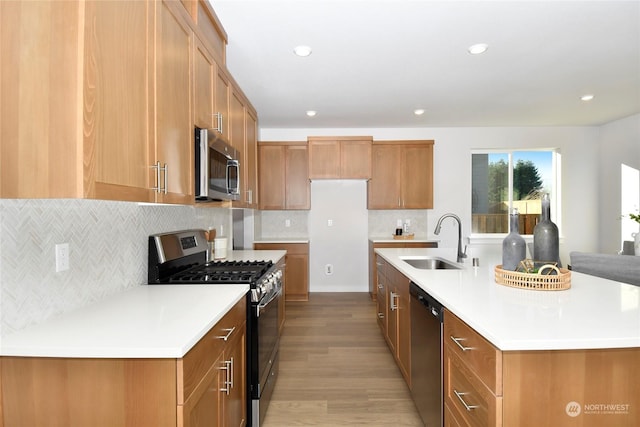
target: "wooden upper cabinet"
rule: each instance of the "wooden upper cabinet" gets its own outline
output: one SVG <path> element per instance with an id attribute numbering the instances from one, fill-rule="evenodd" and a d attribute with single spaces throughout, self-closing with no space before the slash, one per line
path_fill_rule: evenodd
<path id="1" fill-rule="evenodd" d="M 369 179 L 371 175 L 371 153 L 372 137 L 309 137 L 309 178 L 314 179 Z"/>
<path id="2" fill-rule="evenodd" d="M 94 153 L 93 164 L 85 163 L 85 182 L 89 183 L 84 196 L 94 198 L 119 199 L 154 202 L 154 194 L 151 189 L 155 184 L 155 177 L 150 175 L 149 168 L 154 161 L 148 148 L 151 143 L 147 119 L 150 115 L 149 102 L 150 79 L 147 70 L 150 60 L 147 38 L 152 24 L 152 10 L 146 2 L 120 2 L 86 1 L 85 6 L 83 95 L 83 124 L 84 146 L 87 153 Z"/>
<path id="3" fill-rule="evenodd" d="M 247 192 L 245 196 L 247 208 L 257 209 L 259 200 L 258 181 L 258 156 L 257 139 L 258 123 L 257 114 L 252 109 L 247 107 L 245 110 L 245 154 L 245 165 L 243 169 L 245 177 L 246 187 Z"/>
<path id="4" fill-rule="evenodd" d="M 161 175 L 160 186 L 167 189 L 158 193 L 158 200 L 163 202 L 191 204 L 195 200 L 193 179 L 194 173 L 193 125 L 191 119 L 191 55 L 193 39 L 193 33 L 185 17 L 186 11 L 179 3 L 164 1 L 156 3 L 156 58 L 155 65 L 156 85 L 155 138 L 156 142 L 154 158 L 166 169 Z"/>
<path id="5" fill-rule="evenodd" d="M 285 156 L 285 179 L 286 199 L 285 208 L 291 210 L 306 210 L 310 209 L 310 186 L 308 164 L 308 148 L 307 144 L 302 144 L 298 145 L 290 145 L 286 147 Z"/>
<path id="6" fill-rule="evenodd" d="M 3 106 L 0 112 L 0 198 L 79 198 L 188 204 L 194 204 L 194 127 L 215 128 L 221 116 L 220 136 L 228 142 L 240 143 L 244 166 L 245 206 L 255 207 L 257 202 L 256 153 L 257 115 L 246 98 L 241 96 L 233 101 L 236 140 L 231 141 L 231 92 L 241 93 L 225 67 L 226 34 L 207 0 L 88 1 L 82 2 L 0 2 L 0 25 L 3 34 L 0 73 Z M 33 117 L 39 118 L 35 127 Z"/>
<path id="7" fill-rule="evenodd" d="M 375 141 L 372 147 L 372 176 L 368 183 L 368 209 L 428 209 L 433 208 L 433 141 Z"/>
<path id="8" fill-rule="evenodd" d="M 402 151 L 402 162 L 403 166 L 401 170 L 402 176 L 402 209 L 429 209 L 433 208 L 433 143 L 428 143 L 419 145 L 407 144 Z"/>
<path id="9" fill-rule="evenodd" d="M 285 209 L 285 146 L 280 144 L 266 143 L 258 143 L 258 165 L 260 194 L 259 207 L 262 210 L 280 210 Z"/>
<path id="10" fill-rule="evenodd" d="M 195 126 L 202 128 L 212 129 L 215 125 L 214 120 L 214 87 L 215 83 L 214 78 L 217 72 L 217 67 L 212 56 L 200 39 L 196 38 L 195 43 L 194 72 L 194 108 Z"/>
<path id="11" fill-rule="evenodd" d="M 259 208 L 263 210 L 310 210 L 310 188 L 308 170 L 308 150 L 306 142 L 258 142 Z"/>
<path id="12" fill-rule="evenodd" d="M 231 90 L 230 81 L 225 70 L 221 67 L 217 67 L 215 78 L 215 96 L 214 113 L 217 117 L 213 117 L 217 124 L 213 128 L 217 130 L 222 138 L 229 142 L 229 126 L 230 104 L 230 94 Z"/>
<path id="13" fill-rule="evenodd" d="M 2 59 L 0 63 L 0 91 L 2 95 L 2 107 L 0 111 L 0 198 L 63 198 L 84 197 L 87 191 L 82 174 L 83 152 L 78 147 L 83 124 L 78 109 L 82 108 L 82 95 L 78 82 L 82 77 L 82 61 L 80 39 L 83 29 L 77 27 L 81 17 L 80 2 L 10 2 L 0 1 L 0 18 Z M 86 160 L 92 168 L 95 153 L 91 153 Z M 141 21 L 142 28 L 146 28 L 145 22 Z M 123 31 L 132 30 L 128 25 Z M 34 28 L 36 22 L 40 28 Z"/>

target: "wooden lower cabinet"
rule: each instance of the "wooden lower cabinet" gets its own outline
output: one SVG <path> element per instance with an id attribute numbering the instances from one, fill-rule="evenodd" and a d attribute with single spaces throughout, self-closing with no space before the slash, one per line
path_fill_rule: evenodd
<path id="1" fill-rule="evenodd" d="M 47 358 L 25 357 L 0 357 L 2 397 L 0 426 L 7 427 L 37 426 L 44 425 L 72 427 L 132 427 L 143 426 L 166 427 L 242 427 L 246 425 L 246 299 L 242 298 L 182 359 Z"/>
<path id="2" fill-rule="evenodd" d="M 375 242 L 371 240 L 369 242 L 369 292 L 371 297 L 374 302 L 377 298 L 378 293 L 377 272 L 378 266 L 376 262 L 376 258 L 375 249 L 382 248 L 437 248 L 437 242 L 415 242 L 398 240 L 397 242 Z"/>
<path id="3" fill-rule="evenodd" d="M 640 425 L 640 348 L 572 350 L 500 351 L 449 311 L 445 311 L 444 335 L 444 372 L 445 426 L 517 426 L 521 427 L 560 426 L 600 427 L 605 426 L 628 427 Z"/>
<path id="4" fill-rule="evenodd" d="M 286 266 L 284 280 L 285 300 L 290 301 L 308 301 L 309 295 L 309 243 L 254 243 L 254 249 L 259 250 L 286 250 L 285 263 Z"/>
<path id="5" fill-rule="evenodd" d="M 378 286 L 380 292 L 377 299 L 377 313 L 379 325 L 390 349 L 407 384 L 411 387 L 411 327 L 410 310 L 409 279 L 389 264 L 382 257 L 377 257 L 378 269 Z"/>

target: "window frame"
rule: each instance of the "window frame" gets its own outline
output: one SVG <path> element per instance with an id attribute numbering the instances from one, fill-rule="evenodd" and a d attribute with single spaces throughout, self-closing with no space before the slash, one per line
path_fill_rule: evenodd
<path id="1" fill-rule="evenodd" d="M 508 159 L 508 185 L 509 205 L 508 210 L 511 211 L 513 204 L 513 154 L 520 152 L 552 152 L 550 201 L 551 205 L 552 220 L 558 227 L 561 240 L 562 238 L 561 190 L 561 151 L 557 148 L 532 148 L 520 148 L 497 149 L 498 148 L 486 149 L 471 149 L 469 158 L 470 186 L 469 200 L 473 199 L 473 154 L 506 154 Z M 470 232 L 469 237 L 470 243 L 494 243 L 498 240 L 503 240 L 508 233 L 478 233 Z M 532 234 L 521 235 L 528 242 L 532 242 L 534 238 Z M 471 221 L 473 217 L 473 204 L 470 203 L 469 210 Z"/>

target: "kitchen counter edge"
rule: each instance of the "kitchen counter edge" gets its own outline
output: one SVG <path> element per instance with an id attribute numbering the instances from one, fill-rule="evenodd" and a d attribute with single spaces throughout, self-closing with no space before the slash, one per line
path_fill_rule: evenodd
<path id="1" fill-rule="evenodd" d="M 472 268 L 469 260 L 458 270 L 419 270 L 402 261 L 402 257 L 439 256 L 449 260 L 455 260 L 456 249 L 398 249 L 392 248 L 375 251 L 403 274 L 440 302 L 450 311 L 461 319 L 501 350 L 566 350 L 616 348 L 640 348 L 640 287 L 572 272 L 572 288 L 562 291 L 539 291 L 513 288 L 497 284 L 494 278 L 493 264 Z"/>

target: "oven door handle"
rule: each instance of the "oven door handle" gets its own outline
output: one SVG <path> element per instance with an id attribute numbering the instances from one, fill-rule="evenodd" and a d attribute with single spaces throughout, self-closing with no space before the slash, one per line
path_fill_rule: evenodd
<path id="1" fill-rule="evenodd" d="M 278 288 L 277 292 L 273 293 L 265 303 L 261 303 L 256 306 L 256 316 L 260 318 L 260 314 L 264 311 L 267 306 L 282 294 L 282 288 Z"/>

